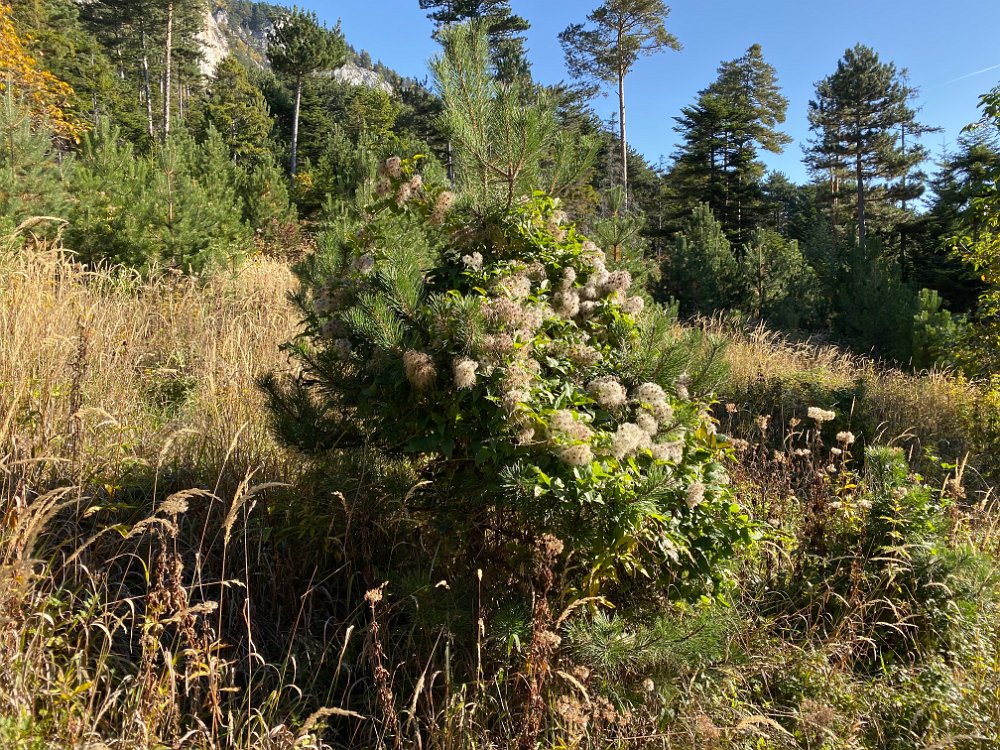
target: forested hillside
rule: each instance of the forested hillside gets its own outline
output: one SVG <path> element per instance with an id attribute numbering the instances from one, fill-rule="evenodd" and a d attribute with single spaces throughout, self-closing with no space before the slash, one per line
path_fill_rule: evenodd
<path id="1" fill-rule="evenodd" d="M 418 79 L 397 73 L 310 10 L 241 0 L 0 0 L 0 747 L 17 749 L 320 748 L 1000 748 L 1000 576 L 995 489 L 1000 473 L 1000 87 L 981 96 L 980 117 L 937 157 L 906 65 L 859 43 L 830 61 L 808 104 L 809 140 L 799 144 L 785 131 L 791 104 L 762 44 L 735 51 L 664 128 L 677 151 L 656 167 L 629 144 L 636 65 L 686 53 L 663 0 L 608 0 L 567 19 L 553 44 L 565 60 L 565 80 L 552 86 L 536 79 L 527 42 L 531 23 L 504 0 L 407 0 L 427 15 L 438 52 Z M 797 184 L 765 161 L 801 148 L 808 180 Z M 602 93 L 614 104 L 610 120 L 598 115 Z"/>

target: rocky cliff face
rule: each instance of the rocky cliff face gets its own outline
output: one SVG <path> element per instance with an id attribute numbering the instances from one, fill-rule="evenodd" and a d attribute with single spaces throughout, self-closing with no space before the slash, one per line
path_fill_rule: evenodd
<path id="1" fill-rule="evenodd" d="M 204 75 L 211 76 L 221 60 L 231 53 L 239 56 L 244 63 L 250 62 L 262 66 L 266 65 L 267 36 L 271 26 L 269 22 L 259 22 L 253 26 L 238 17 L 225 7 L 218 7 L 213 10 L 207 11 L 203 29 L 199 36 L 202 46 L 201 70 Z M 378 73 L 350 61 L 340 67 L 321 74 L 348 85 L 382 89 L 392 95 L 393 87 Z"/>
<path id="2" fill-rule="evenodd" d="M 377 72 L 362 67 L 350 61 L 338 68 L 321 74 L 342 83 L 357 87 L 379 88 L 391 95 L 394 88 Z"/>
<path id="3" fill-rule="evenodd" d="M 267 34 L 271 25 L 267 22 L 253 29 L 249 24 L 233 18 L 227 9 L 223 7 L 207 11 L 203 29 L 199 36 L 202 46 L 202 57 L 201 68 L 204 75 L 211 76 L 219 62 L 231 53 L 239 55 L 243 60 L 264 66 L 266 58 Z"/>

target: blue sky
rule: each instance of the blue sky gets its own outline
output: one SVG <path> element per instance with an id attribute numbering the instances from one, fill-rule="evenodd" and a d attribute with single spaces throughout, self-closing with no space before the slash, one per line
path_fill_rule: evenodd
<path id="1" fill-rule="evenodd" d="M 719 62 L 737 57 L 753 43 L 761 43 L 766 59 L 777 68 L 780 83 L 790 102 L 785 130 L 796 140 L 782 155 L 766 157 L 769 165 L 796 180 L 805 180 L 801 146 L 809 136 L 806 109 L 816 81 L 831 73 L 845 49 L 859 42 L 873 46 L 884 58 L 910 70 L 911 83 L 920 89 L 921 121 L 944 129 L 944 133 L 928 135 L 926 144 L 936 156 L 945 144 L 953 144 L 963 126 L 976 119 L 978 97 L 1000 80 L 1000 47 L 995 42 L 1000 23 L 1000 3 L 995 0 L 840 0 L 836 3 L 811 0 L 674 0 L 669 27 L 685 46 L 681 53 L 670 52 L 640 61 L 628 82 L 629 142 L 655 164 L 672 153 L 677 139 L 672 118 L 714 79 Z M 340 18 L 349 41 L 403 74 L 422 78 L 427 75 L 427 61 L 436 51 L 431 25 L 415 0 L 345 0 L 338 2 L 298 1 L 332 23 Z M 529 54 L 536 79 L 549 84 L 567 78 L 557 34 L 571 22 L 582 21 L 599 0 L 512 0 L 512 8 L 530 21 Z M 596 100 L 597 111 L 607 118 L 615 108 L 613 96 Z"/>

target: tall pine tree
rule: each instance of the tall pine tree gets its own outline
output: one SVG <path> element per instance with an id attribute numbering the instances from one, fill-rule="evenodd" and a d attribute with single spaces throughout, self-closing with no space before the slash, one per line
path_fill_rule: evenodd
<path id="1" fill-rule="evenodd" d="M 640 57 L 655 54 L 669 49 L 681 50 L 680 42 L 666 30 L 666 20 L 670 11 L 663 0 L 607 0 L 587 16 L 587 24 L 579 23 L 570 25 L 559 35 L 571 76 L 600 85 L 615 85 L 618 96 L 618 118 L 622 166 L 622 182 L 627 207 L 629 186 L 626 117 L 625 80 Z"/>
<path id="2" fill-rule="evenodd" d="M 781 153 L 791 138 L 777 128 L 785 119 L 788 101 L 780 92 L 775 69 L 764 60 L 761 47 L 755 44 L 741 57 L 721 64 L 716 82 L 700 92 L 696 103 L 683 109 L 675 130 L 682 135 L 683 141 L 671 174 L 674 189 L 679 199 L 681 213 L 687 213 L 700 202 L 707 202 L 719 218 L 731 240 L 737 243 L 747 242 L 753 230 L 764 221 L 767 208 L 763 186 L 766 167 L 758 158 L 759 152 Z"/>
<path id="3" fill-rule="evenodd" d="M 807 150 L 807 163 L 816 174 L 829 176 L 832 219 L 834 227 L 839 222 L 838 205 L 842 198 L 842 186 L 850 181 L 854 188 L 854 210 L 859 244 L 864 247 L 872 220 L 883 220 L 894 206 L 917 199 L 923 193 L 923 179 L 916 167 L 926 158 L 927 151 L 916 138 L 928 130 L 916 121 L 916 110 L 911 103 L 916 93 L 906 82 L 905 71 L 899 71 L 892 62 L 883 62 L 874 50 L 863 44 L 846 51 L 835 72 L 817 84 L 816 97 L 809 105 L 810 126 L 815 136 Z"/>
<path id="4" fill-rule="evenodd" d="M 270 63 L 276 72 L 291 79 L 295 93 L 291 144 L 290 173 L 294 180 L 297 170 L 298 133 L 303 85 L 306 77 L 324 68 L 336 67 L 346 58 L 346 43 L 338 25 L 331 30 L 320 24 L 314 12 L 302 10 L 295 7 L 290 14 L 277 16 L 273 20 L 273 28 L 269 36 L 268 55 Z"/>

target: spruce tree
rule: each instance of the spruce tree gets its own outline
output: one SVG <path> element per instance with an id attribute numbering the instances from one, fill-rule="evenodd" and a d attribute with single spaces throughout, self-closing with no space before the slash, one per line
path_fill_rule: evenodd
<path id="1" fill-rule="evenodd" d="M 625 85 L 626 78 L 640 57 L 656 54 L 668 49 L 680 50 L 681 46 L 678 40 L 666 30 L 666 20 L 670 12 L 663 0 L 607 0 L 587 16 L 587 24 L 579 23 L 570 25 L 559 35 L 571 76 L 600 85 L 614 85 L 617 91 L 622 180 L 627 205 L 629 188 Z"/>
<path id="2" fill-rule="evenodd" d="M 314 12 L 302 10 L 295 7 L 290 14 L 277 16 L 273 20 L 273 27 L 268 40 L 268 58 L 275 71 L 290 78 L 294 88 L 295 96 L 292 130 L 290 164 L 290 174 L 295 177 L 297 170 L 298 133 L 303 84 L 306 77 L 319 70 L 340 65 L 346 56 L 346 43 L 338 25 L 331 30 L 320 24 Z"/>
<path id="3" fill-rule="evenodd" d="M 738 243 L 746 242 L 754 227 L 763 222 L 766 209 L 763 189 L 764 165 L 758 158 L 759 152 L 781 153 L 791 138 L 777 128 L 785 119 L 788 101 L 780 92 L 775 69 L 764 60 L 760 45 L 753 45 L 739 58 L 721 64 L 715 82 L 699 93 L 697 103 L 683 109 L 674 129 L 682 135 L 683 142 L 670 176 L 684 212 L 698 202 L 707 202 L 723 224 L 731 240 Z"/>
<path id="4" fill-rule="evenodd" d="M 835 72 L 816 84 L 816 98 L 809 103 L 810 126 L 815 136 L 807 150 L 807 163 L 815 174 L 829 176 L 834 226 L 839 222 L 836 211 L 843 183 L 851 181 L 855 190 L 854 209 L 859 244 L 865 244 L 871 222 L 885 214 L 896 204 L 916 200 L 923 192 L 922 175 L 915 169 L 926 157 L 926 150 L 917 139 L 928 129 L 916 121 L 916 111 L 911 103 L 916 93 L 906 80 L 905 71 L 899 71 L 892 62 L 883 62 L 874 50 L 862 44 L 846 51 Z"/>

